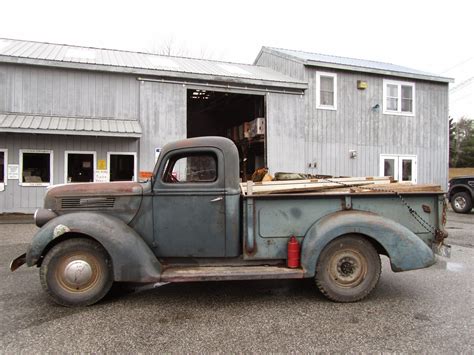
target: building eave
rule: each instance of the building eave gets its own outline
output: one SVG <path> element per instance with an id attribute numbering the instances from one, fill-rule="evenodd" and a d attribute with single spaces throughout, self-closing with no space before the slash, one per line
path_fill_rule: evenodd
<path id="1" fill-rule="evenodd" d="M 417 74 L 386 70 L 371 68 L 330 63 L 325 62 L 313 61 L 308 60 L 304 64 L 305 66 L 314 67 L 321 67 L 342 70 L 360 72 L 381 75 L 387 76 L 391 76 L 403 78 L 423 80 L 428 81 L 432 81 L 446 83 L 451 83 L 455 82 L 453 78 L 449 78 L 434 76 Z"/>
<path id="2" fill-rule="evenodd" d="M 0 113 L 0 132 L 9 133 L 43 134 L 62 135 L 85 136 L 121 137 L 138 138 L 142 137 L 142 129 L 138 120 L 129 120 L 109 118 L 72 117 L 43 115 L 36 115 L 20 113 Z"/>
<path id="3" fill-rule="evenodd" d="M 306 90 L 309 84 L 298 81 L 276 81 L 256 79 L 240 77 L 221 76 L 195 73 L 153 69 L 147 69 L 139 68 L 86 63 L 82 63 L 61 61 L 57 61 L 0 55 L 0 62 L 6 63 L 49 67 L 54 68 L 94 71 L 127 74 L 179 79 L 189 79 L 201 81 L 228 82 L 238 84 L 242 86 L 248 85 L 273 88 L 286 88 L 302 90 Z"/>
<path id="4" fill-rule="evenodd" d="M 134 138 L 136 139 L 141 138 L 142 134 L 140 133 L 117 133 L 105 132 L 85 131 L 77 132 L 79 131 L 61 130 L 35 129 L 9 128 L 0 128 L 0 133 L 8 133 L 31 134 L 40 134 L 57 135 L 82 136 L 104 137 L 127 138 Z"/>
<path id="5" fill-rule="evenodd" d="M 342 70 L 349 71 L 366 73 L 380 75 L 397 77 L 410 79 L 414 79 L 446 83 L 454 83 L 454 78 L 442 77 L 435 75 L 428 75 L 409 73 L 399 71 L 385 70 L 374 68 L 341 64 L 310 60 L 305 60 L 297 56 L 293 55 L 268 47 L 263 46 L 254 63 L 258 61 L 259 57 L 264 53 L 269 53 L 288 60 L 299 63 L 304 66 L 311 67 L 319 67 Z"/>

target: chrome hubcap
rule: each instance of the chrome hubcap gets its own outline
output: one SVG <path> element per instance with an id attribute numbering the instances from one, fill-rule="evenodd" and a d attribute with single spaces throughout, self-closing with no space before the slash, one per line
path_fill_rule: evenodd
<path id="1" fill-rule="evenodd" d="M 83 260 L 73 260 L 67 264 L 64 270 L 64 280 L 69 284 L 75 287 L 79 288 L 85 285 L 91 281 L 93 273 L 91 265 L 87 262 Z"/>
<path id="2" fill-rule="evenodd" d="M 456 197 L 454 201 L 455 207 L 458 209 L 464 209 L 466 205 L 466 200 L 462 197 Z"/>

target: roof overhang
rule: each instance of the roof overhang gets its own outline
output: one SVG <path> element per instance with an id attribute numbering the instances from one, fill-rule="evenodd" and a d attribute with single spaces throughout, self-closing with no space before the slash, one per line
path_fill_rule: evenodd
<path id="1" fill-rule="evenodd" d="M 128 120 L 105 118 L 60 117 L 55 116 L 30 115 L 7 113 L 4 114 L 0 113 L 0 132 L 17 133 L 44 134 L 63 135 L 86 136 L 121 137 L 132 138 L 140 138 L 142 134 L 142 130 L 138 121 L 134 120 Z"/>
<path id="2" fill-rule="evenodd" d="M 369 67 L 343 64 L 328 62 L 305 59 L 268 47 L 263 46 L 253 63 L 257 64 L 259 59 L 263 53 L 267 53 L 310 67 L 318 67 L 342 70 L 357 72 L 368 73 L 379 75 L 413 79 L 423 80 L 447 83 L 454 83 L 454 78 L 442 77 L 436 75 L 407 73 L 401 71 L 385 70 Z"/>
<path id="3" fill-rule="evenodd" d="M 368 73 L 382 75 L 387 76 L 391 76 L 404 78 L 424 80 L 448 83 L 453 83 L 455 79 L 442 77 L 427 75 L 409 73 L 378 69 L 365 67 L 346 65 L 342 64 L 330 63 L 318 61 L 307 60 L 303 64 L 307 66 L 321 67 L 335 69 L 351 71 Z"/>
<path id="4" fill-rule="evenodd" d="M 208 81 L 230 83 L 240 85 L 245 87 L 246 85 L 273 88 L 284 88 L 300 90 L 304 90 L 308 88 L 308 84 L 304 82 L 296 80 L 292 81 L 278 81 L 229 76 L 205 74 L 185 72 L 181 72 L 169 70 L 149 69 L 132 67 L 116 66 L 99 64 L 58 61 L 0 55 L 0 62 L 5 63 L 20 64 L 58 68 L 80 70 L 107 72 L 157 77 L 163 78 L 188 79 L 196 80 L 206 82 Z"/>

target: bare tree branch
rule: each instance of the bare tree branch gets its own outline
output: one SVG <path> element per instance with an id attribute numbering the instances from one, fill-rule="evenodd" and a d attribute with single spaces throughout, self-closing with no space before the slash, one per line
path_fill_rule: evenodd
<path id="1" fill-rule="evenodd" d="M 172 35 L 162 40 L 156 44 L 152 46 L 151 51 L 152 53 L 161 55 L 174 56 L 190 57 L 202 59 L 212 59 L 217 60 L 222 58 L 222 54 L 216 56 L 216 52 L 214 49 L 210 49 L 207 45 L 201 45 L 196 50 L 192 50 L 187 46 L 185 42 L 179 41 Z"/>

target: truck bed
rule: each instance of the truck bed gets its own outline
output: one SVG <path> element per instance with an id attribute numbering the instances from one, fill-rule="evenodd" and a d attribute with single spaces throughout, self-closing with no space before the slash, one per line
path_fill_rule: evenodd
<path id="1" fill-rule="evenodd" d="M 260 194 L 247 194 L 242 197 L 244 254 L 245 259 L 285 258 L 286 254 L 288 237 L 294 235 L 301 243 L 316 222 L 337 214 L 362 213 L 368 215 L 379 216 L 405 227 L 419 237 L 429 246 L 433 241 L 433 233 L 424 227 L 414 215 L 418 215 L 431 226 L 438 227 L 444 222 L 443 212 L 445 205 L 444 193 L 439 187 L 435 188 L 430 185 L 420 185 L 416 186 L 399 186 L 399 190 L 370 190 L 358 189 L 354 191 L 349 190 L 329 191 L 284 192 Z"/>

